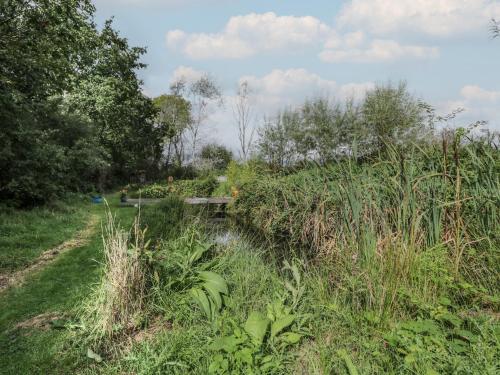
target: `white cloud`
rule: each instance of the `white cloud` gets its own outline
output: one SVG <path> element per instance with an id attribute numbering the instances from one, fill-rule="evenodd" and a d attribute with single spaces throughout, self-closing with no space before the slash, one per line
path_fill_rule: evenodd
<path id="1" fill-rule="evenodd" d="M 414 45 L 402 45 L 393 40 L 381 39 L 370 40 L 362 30 L 342 34 L 314 17 L 277 16 L 274 12 L 260 14 L 255 13 L 230 18 L 223 31 L 218 33 L 187 33 L 182 30 L 172 30 L 167 33 L 166 38 L 167 45 L 170 49 L 180 51 L 190 59 L 238 59 L 247 58 L 262 52 L 273 51 L 296 51 L 322 45 L 324 49 L 319 56 L 325 62 L 386 62 L 408 57 L 423 59 L 424 58 L 436 58 L 439 54 L 438 48 Z"/>
<path id="2" fill-rule="evenodd" d="M 500 17 L 500 3 L 495 0 L 353 0 L 345 4 L 336 20 L 340 27 L 353 28 L 366 30 L 374 34 L 381 35 L 404 31 L 422 33 L 435 36 L 451 36 L 477 30 L 486 30 L 490 19 L 494 17 Z"/>
<path id="3" fill-rule="evenodd" d="M 457 119 L 453 120 L 451 125 L 461 126 L 465 126 L 474 122 L 483 120 L 488 122 L 486 127 L 491 130 L 500 131 L 500 91 L 487 90 L 475 85 L 465 85 L 460 91 L 460 96 L 456 99 L 444 102 L 438 105 L 438 109 L 445 114 L 449 113 L 458 108 L 462 108 L 466 111 L 457 117 Z"/>
<path id="4" fill-rule="evenodd" d="M 500 101 L 500 91 L 489 91 L 482 88 L 476 85 L 467 85 L 462 88 L 460 92 L 463 98 L 469 101 L 476 101 L 491 102 Z"/>
<path id="5" fill-rule="evenodd" d="M 339 42 L 336 49 L 329 49 L 330 43 L 325 44 L 326 49 L 319 54 L 321 60 L 325 62 L 385 62 L 397 60 L 407 57 L 419 59 L 435 58 L 439 56 L 439 49 L 436 47 L 429 47 L 413 45 L 402 45 L 393 40 L 386 40 L 378 39 L 371 41 L 369 45 L 363 48 L 356 48 L 362 41 L 361 34 L 354 34 L 355 38 L 349 38 L 345 43 Z"/>
<path id="6" fill-rule="evenodd" d="M 186 33 L 180 30 L 169 31 L 166 36 L 167 46 L 172 49 L 178 49 L 187 56 L 193 59 L 211 59 L 224 58 L 237 59 L 252 56 L 259 52 L 279 50 L 292 50 L 297 47 L 305 47 L 324 40 L 331 31 L 330 27 L 314 17 L 308 16 L 299 17 L 291 16 L 278 16 L 272 12 L 260 14 L 252 13 L 247 15 L 231 17 L 222 32 L 214 33 Z"/>
<path id="7" fill-rule="evenodd" d="M 240 81 L 247 81 L 252 89 L 255 93 L 260 112 L 268 115 L 272 115 L 277 111 L 285 106 L 291 106 L 301 104 L 306 97 L 325 96 L 333 97 L 339 100 L 344 100 L 350 97 L 357 99 L 361 98 L 367 90 L 373 88 L 374 84 L 371 82 L 340 84 L 333 80 L 325 79 L 316 74 L 303 69 L 295 69 L 281 70 L 277 69 L 262 77 L 250 76 L 241 77 Z"/>
<path id="8" fill-rule="evenodd" d="M 206 72 L 194 69 L 195 68 L 184 66 L 178 66 L 172 74 L 170 80 L 171 84 L 172 83 L 181 79 L 183 79 L 187 81 L 188 82 L 193 82 L 206 75 Z"/>

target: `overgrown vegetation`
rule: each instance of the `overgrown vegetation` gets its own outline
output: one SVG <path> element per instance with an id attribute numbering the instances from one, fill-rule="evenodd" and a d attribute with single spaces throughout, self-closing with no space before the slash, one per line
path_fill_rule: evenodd
<path id="1" fill-rule="evenodd" d="M 135 70 L 145 67 L 139 60 L 145 49 L 133 47 L 113 29 L 111 21 L 106 22 L 102 29 L 97 29 L 93 19 L 95 8 L 89 0 L 24 1 L 8 0 L 0 4 L 0 48 L 2 55 L 0 63 L 0 122 L 2 126 L 0 161 L 0 200 L 22 205 L 32 205 L 50 201 L 68 191 L 87 191 L 104 188 L 141 170 L 153 172 L 161 154 L 161 138 L 153 124 L 155 111 L 151 100 L 143 96 Z"/>
<path id="2" fill-rule="evenodd" d="M 154 198 L 163 198 L 175 196 L 184 197 L 205 197 L 210 196 L 217 186 L 217 182 L 214 176 L 209 176 L 205 178 L 190 180 L 177 180 L 171 183 L 165 184 L 158 184 L 160 183 L 145 186 L 140 188 L 131 194 L 133 197 Z"/>
<path id="3" fill-rule="evenodd" d="M 144 96 L 136 74 L 144 49 L 130 47 L 108 20 L 100 30 L 93 22 L 95 9 L 89 0 L 25 1 L 5 0 L 0 6 L 0 122 L 7 125 L 0 141 L 0 282 L 26 266 L 23 284 L 10 283 L 0 291 L 0 367 L 4 373 L 215 374 L 497 374 L 500 363 L 499 311 L 500 305 L 500 158 L 498 133 L 478 136 L 480 122 L 451 131 L 447 125 L 462 109 L 440 118 L 430 106 L 410 93 L 404 83 L 377 85 L 361 99 L 342 102 L 324 97 L 308 100 L 265 121 L 254 149 L 250 88 L 247 82 L 240 83 L 233 110 L 238 129 L 242 160 L 238 163 L 223 145 L 201 143 L 202 126 L 222 102 L 223 94 L 213 78 L 206 74 L 190 82 L 183 76 L 170 87 L 170 94 L 151 100 Z M 157 198 L 160 203 L 136 208 L 118 206 L 118 195 L 105 210 L 74 195 L 66 201 L 54 201 L 70 191 L 88 192 L 133 181 L 120 197 Z M 209 208 L 185 208 L 183 197 L 233 196 L 225 225 L 220 226 L 221 212 L 213 219 Z M 102 217 L 102 233 L 88 230 L 86 241 L 73 241 L 73 250 L 60 253 L 52 247 L 70 238 L 90 218 Z M 35 269 L 28 266 L 49 252 L 52 260 Z M 12 207 L 51 203 L 27 212 Z M 492 35 L 498 37 L 498 22 L 492 21 Z M 225 174 L 221 183 L 214 176 Z"/>

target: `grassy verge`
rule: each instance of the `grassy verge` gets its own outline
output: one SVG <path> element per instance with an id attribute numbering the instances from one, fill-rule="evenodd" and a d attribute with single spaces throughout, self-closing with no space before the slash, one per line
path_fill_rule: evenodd
<path id="1" fill-rule="evenodd" d="M 41 207 L 30 210 L 17 210 L 5 208 L 0 210 L 0 273 L 12 271 L 25 267 L 38 257 L 42 252 L 55 246 L 72 237 L 84 224 L 90 212 L 90 205 L 85 203 L 78 197 L 73 201 L 58 202 L 49 207 Z"/>
<path id="2" fill-rule="evenodd" d="M 69 332 L 61 327 L 73 321 L 75 308 L 89 293 L 90 288 L 99 278 L 102 259 L 102 242 L 100 226 L 98 225 L 89 243 L 82 247 L 74 249 L 62 255 L 56 260 L 38 273 L 31 276 L 22 287 L 9 290 L 0 295 L 0 367 L 5 374 L 15 374 L 24 373 L 36 374 L 59 373 L 64 374 L 72 372 L 79 364 L 81 356 L 68 346 Z M 135 213 L 134 208 L 118 208 L 118 199 L 115 195 L 111 200 L 111 208 L 124 225 L 129 225 Z M 54 323 L 41 322 L 30 324 L 25 328 L 15 329 L 16 325 L 29 319 L 46 313 L 55 313 L 60 319 Z M 85 212 L 103 217 L 105 212 L 103 206 L 93 206 L 89 204 L 76 207 L 75 212 Z M 49 216 L 49 224 L 39 224 L 39 228 L 49 228 L 53 216 Z M 61 236 L 64 231 L 55 229 Z M 71 234 L 77 229 L 76 224 Z M 80 228 L 85 225 L 82 220 Z M 56 221 L 61 225 L 62 221 Z"/>
<path id="3" fill-rule="evenodd" d="M 227 244 L 217 246 L 214 253 L 200 263 L 213 265 L 230 287 L 222 309 L 215 318 L 208 318 L 203 309 L 194 302 L 188 288 L 173 288 L 163 285 L 154 289 L 147 313 L 149 317 L 141 330 L 129 336 L 129 341 L 115 357 L 107 358 L 100 364 L 90 362 L 84 373 L 120 374 L 124 373 L 145 374 L 167 373 L 172 374 L 248 374 L 384 374 L 388 373 L 407 374 L 495 374 L 500 351 L 497 322 L 487 314 L 467 315 L 465 311 L 447 305 L 421 306 L 413 318 L 397 319 L 382 323 L 373 311 L 353 311 L 352 307 L 328 281 L 330 277 L 328 267 L 308 265 L 299 267 L 300 281 L 294 278 L 289 269 L 284 269 L 282 263 L 271 257 L 269 253 L 243 238 L 237 238 Z M 253 330 L 247 326 L 249 317 L 257 314 L 270 325 L 257 346 L 247 338 Z M 288 323 L 281 323 L 283 331 L 273 338 L 272 328 L 291 317 Z M 281 319 L 275 319 L 276 311 L 280 311 Z M 296 337 L 288 345 L 283 340 Z M 172 256 L 178 250 L 170 248 Z"/>

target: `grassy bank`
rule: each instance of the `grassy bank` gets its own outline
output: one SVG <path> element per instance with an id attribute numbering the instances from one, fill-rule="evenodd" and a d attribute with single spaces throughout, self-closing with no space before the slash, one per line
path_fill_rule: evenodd
<path id="1" fill-rule="evenodd" d="M 74 371 L 80 364 L 83 357 L 69 345 L 70 332 L 68 328 L 74 323 L 77 306 L 87 297 L 92 286 L 99 278 L 102 259 L 102 241 L 100 224 L 98 224 L 87 244 L 63 254 L 41 271 L 28 277 L 24 285 L 18 288 L 12 288 L 0 295 L 0 363 L 1 373 L 10 374 L 28 373 L 33 374 L 42 374 L 53 373 L 66 374 Z M 21 218 L 16 218 L 17 212 L 11 213 L 12 220 L 20 222 L 32 219 L 39 224 L 29 233 L 28 238 L 38 238 L 43 236 L 37 230 L 57 233 L 61 241 L 69 239 L 75 231 L 85 226 L 84 218 L 94 214 L 104 218 L 104 206 L 80 203 L 73 207 L 68 207 L 69 218 L 63 219 L 60 210 L 57 214 L 52 211 L 38 210 L 32 213 L 20 212 Z M 112 209 L 127 227 L 135 214 L 135 208 L 118 208 L 118 198 L 114 196 L 109 199 Z M 69 222 L 75 227 L 70 230 L 64 226 Z M 79 228 L 73 220 L 77 216 L 80 222 Z M 50 241 L 49 246 L 56 244 Z"/>

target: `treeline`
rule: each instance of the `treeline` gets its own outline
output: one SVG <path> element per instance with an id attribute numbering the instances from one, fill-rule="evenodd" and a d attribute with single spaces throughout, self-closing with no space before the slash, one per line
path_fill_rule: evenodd
<path id="1" fill-rule="evenodd" d="M 101 28 L 97 27 L 93 18 L 95 9 L 90 0 L 33 0 L 27 1 L 7 0 L 0 3 L 0 200 L 26 205 L 44 202 L 67 191 L 87 191 L 104 187 L 128 178 L 139 170 L 148 171 L 155 169 L 162 154 L 162 137 L 153 120 L 156 112 L 152 101 L 143 95 L 136 71 L 145 66 L 139 61 L 146 49 L 131 46 L 114 29 L 110 20 Z"/>
<path id="2" fill-rule="evenodd" d="M 397 85 L 379 85 L 369 91 L 360 103 L 350 99 L 342 103 L 324 97 L 306 101 L 301 107 L 285 109 L 273 118 L 267 119 L 264 125 L 259 131 L 259 139 L 257 145 L 257 154 L 276 169 L 311 160 L 325 164 L 346 156 L 364 157 L 384 150 L 390 145 L 402 145 L 426 139 L 433 130 L 436 119 L 432 108 L 409 93 L 404 82 Z"/>

